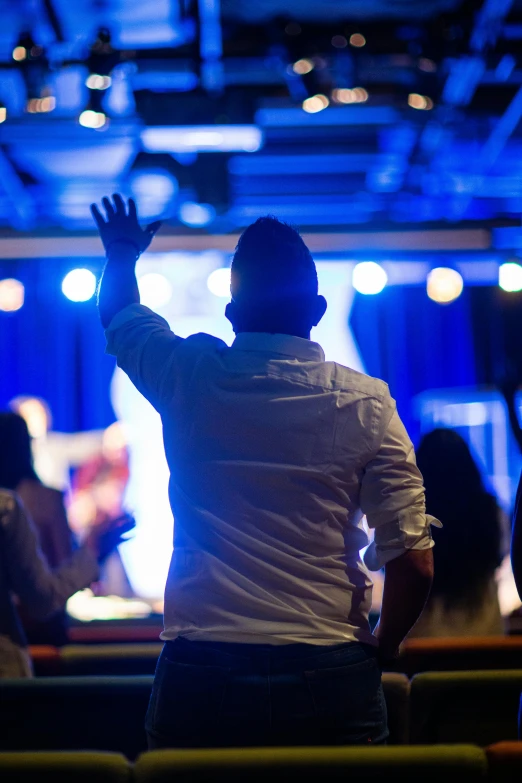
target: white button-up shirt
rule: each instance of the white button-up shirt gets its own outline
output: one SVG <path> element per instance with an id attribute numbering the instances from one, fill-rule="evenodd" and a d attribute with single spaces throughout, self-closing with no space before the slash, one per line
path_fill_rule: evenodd
<path id="1" fill-rule="evenodd" d="M 175 520 L 174 549 L 166 587 L 164 640 L 183 636 L 193 640 L 281 644 L 297 642 L 324 645 L 355 640 L 375 644 L 368 623 L 372 584 L 359 552 L 368 544 L 362 521 L 363 513 L 376 535 L 364 558 L 367 566 L 374 571 L 409 549 L 426 549 L 433 545 L 425 512 L 424 488 L 411 443 L 385 383 L 326 360 L 321 346 L 308 340 L 282 334 L 240 333 L 231 347 L 206 333 L 183 339 L 174 334 L 165 320 L 142 305 L 130 305 L 115 316 L 107 330 L 108 351 L 162 417 L 166 456 L 170 471 L 169 496 Z"/>

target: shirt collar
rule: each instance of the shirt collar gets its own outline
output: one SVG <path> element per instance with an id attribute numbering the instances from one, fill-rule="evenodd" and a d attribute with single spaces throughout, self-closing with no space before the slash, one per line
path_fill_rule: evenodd
<path id="1" fill-rule="evenodd" d="M 325 362 L 324 351 L 319 344 L 306 339 L 290 335 L 252 332 L 242 332 L 236 336 L 231 348 L 236 350 L 266 352 L 308 361 Z"/>

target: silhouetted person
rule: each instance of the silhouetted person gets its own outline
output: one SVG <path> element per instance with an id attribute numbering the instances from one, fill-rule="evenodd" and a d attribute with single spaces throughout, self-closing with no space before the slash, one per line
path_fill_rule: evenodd
<path id="1" fill-rule="evenodd" d="M 486 491 L 479 469 L 465 440 L 456 432 L 450 429 L 435 429 L 424 436 L 417 450 L 417 463 L 424 479 L 427 512 L 437 517 L 444 526 L 433 533 L 436 546 L 434 550 L 435 574 L 430 596 L 421 618 L 412 632 L 412 636 L 477 636 L 503 634 L 504 628 L 499 603 L 495 572 L 502 562 L 501 542 L 502 538 L 501 511 L 494 496 Z"/>
<path id="2" fill-rule="evenodd" d="M 133 201 L 103 199 L 107 220 L 92 208 L 108 257 L 100 288 L 99 308 L 111 355 L 161 415 L 170 476 L 169 495 L 175 519 L 174 550 L 165 593 L 165 645 L 158 667 L 147 719 L 150 746 L 227 746 L 380 743 L 388 736 L 378 657 L 391 658 L 423 609 L 432 579 L 432 545 L 422 483 L 411 444 L 385 383 L 325 360 L 321 347 L 310 340 L 310 332 L 326 311 L 311 253 L 295 230 L 274 218 L 263 218 L 245 230 L 238 243 L 232 265 L 231 301 L 225 309 L 237 337 L 231 347 L 206 333 L 178 338 L 165 320 L 140 304 L 134 263 L 149 244 L 159 224 L 140 230 Z M 386 565 L 382 615 L 374 637 L 368 623 L 372 586 L 358 553 L 367 542 L 362 525 L 363 511 L 376 534 L 365 560 L 374 571 Z"/>
<path id="3" fill-rule="evenodd" d="M 122 540 L 122 535 L 130 529 L 129 520 L 110 523 L 91 532 L 81 547 L 76 550 L 67 561 L 54 571 L 50 569 L 39 548 L 37 535 L 29 517 L 17 495 L 0 487 L 0 678 L 31 677 L 32 669 L 25 636 L 12 595 L 17 595 L 34 617 L 42 619 L 63 609 L 68 598 L 79 590 L 86 587 L 98 578 L 99 566 Z"/>
<path id="4" fill-rule="evenodd" d="M 41 482 L 34 470 L 30 436 L 26 422 L 19 414 L 4 411 L 0 416 L 0 486 L 15 491 L 22 501 L 36 528 L 40 547 L 51 569 L 55 569 L 71 557 L 73 550 L 73 537 L 67 521 L 62 492 L 46 486 Z M 22 605 L 21 612 L 29 644 L 50 644 L 58 646 L 67 643 L 67 618 L 64 610 L 58 612 L 44 621 L 37 622 Z"/>

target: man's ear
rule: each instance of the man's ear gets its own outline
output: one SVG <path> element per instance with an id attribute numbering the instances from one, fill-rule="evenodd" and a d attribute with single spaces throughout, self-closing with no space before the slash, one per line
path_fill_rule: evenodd
<path id="1" fill-rule="evenodd" d="M 235 323 L 237 319 L 237 305 L 233 300 L 227 304 L 225 310 L 225 315 L 232 325 L 233 329 L 235 328 Z"/>
<path id="2" fill-rule="evenodd" d="M 314 304 L 312 325 L 317 326 L 321 320 L 325 313 L 327 309 L 327 302 L 324 296 L 320 295 L 317 295 Z"/>

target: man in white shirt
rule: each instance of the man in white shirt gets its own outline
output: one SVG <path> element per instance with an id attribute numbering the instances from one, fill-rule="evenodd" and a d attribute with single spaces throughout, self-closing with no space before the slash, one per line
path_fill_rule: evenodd
<path id="1" fill-rule="evenodd" d="M 425 512 L 424 491 L 411 444 L 385 383 L 326 360 L 320 346 L 310 341 L 310 332 L 326 311 L 326 301 L 319 295 L 314 261 L 297 231 L 271 217 L 260 219 L 241 235 L 232 264 L 231 301 L 225 310 L 237 336 L 231 347 L 206 333 L 177 338 L 165 320 L 140 304 L 134 264 L 151 240 L 159 224 L 140 230 L 133 201 L 126 207 L 120 195 L 104 201 L 106 221 L 95 205 L 92 210 L 108 255 L 99 293 L 99 307 L 109 352 L 162 417 L 166 455 L 170 470 L 169 496 L 175 520 L 174 549 L 165 594 L 165 646 L 159 663 L 146 723 L 151 747 L 176 747 L 380 743 L 387 739 L 386 715 L 379 665 L 394 654 L 423 609 L 432 581 L 432 541 Z M 382 613 L 375 635 L 370 630 L 371 581 L 358 553 L 368 542 L 362 526 L 363 513 L 376 535 L 364 558 L 369 569 L 386 568 Z"/>

